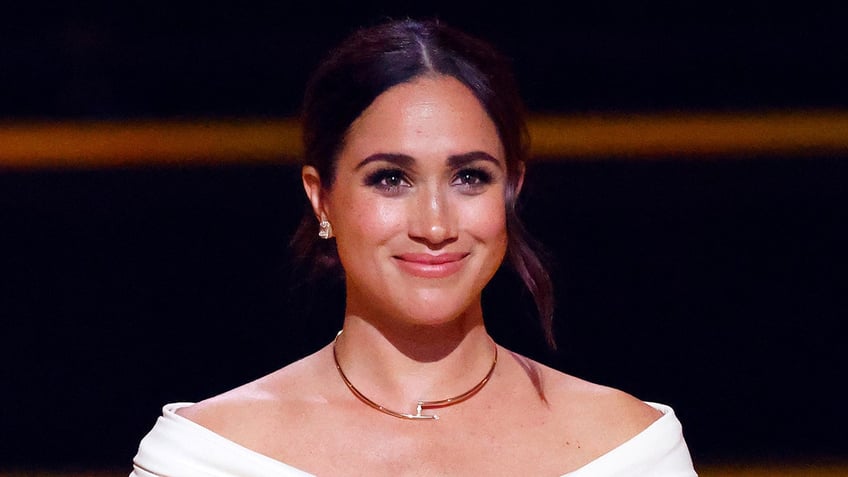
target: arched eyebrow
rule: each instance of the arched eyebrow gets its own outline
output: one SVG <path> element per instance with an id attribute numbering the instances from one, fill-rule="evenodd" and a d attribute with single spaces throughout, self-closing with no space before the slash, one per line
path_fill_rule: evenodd
<path id="1" fill-rule="evenodd" d="M 502 163 L 497 159 L 491 155 L 483 151 L 473 151 L 467 153 L 449 156 L 448 161 L 448 165 L 453 169 L 459 169 L 464 167 L 471 163 L 478 161 L 484 161 L 491 162 L 500 169 L 504 169 Z"/>
<path id="2" fill-rule="evenodd" d="M 408 169 L 412 167 L 415 161 L 413 157 L 404 154 L 388 153 L 375 153 L 365 158 L 357 164 L 354 170 L 358 170 L 370 163 L 380 161 L 392 163 L 402 168 Z"/>
<path id="3" fill-rule="evenodd" d="M 477 161 L 484 161 L 491 162 L 500 169 L 504 168 L 501 162 L 490 154 L 483 151 L 473 151 L 471 152 L 449 156 L 447 160 L 448 166 L 453 169 L 459 169 Z M 412 156 L 396 153 L 375 153 L 365 158 L 356 165 L 355 170 L 358 170 L 370 163 L 380 161 L 392 163 L 399 167 L 408 169 L 413 167 L 415 160 Z"/>

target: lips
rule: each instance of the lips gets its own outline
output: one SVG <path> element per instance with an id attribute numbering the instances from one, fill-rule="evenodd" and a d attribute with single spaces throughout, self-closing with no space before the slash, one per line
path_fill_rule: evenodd
<path id="1" fill-rule="evenodd" d="M 464 260 L 468 255 L 468 253 L 444 253 L 438 254 L 412 253 L 398 255 L 393 257 L 400 268 L 411 275 L 424 278 L 442 278 L 450 276 L 460 270 L 464 264 Z"/>

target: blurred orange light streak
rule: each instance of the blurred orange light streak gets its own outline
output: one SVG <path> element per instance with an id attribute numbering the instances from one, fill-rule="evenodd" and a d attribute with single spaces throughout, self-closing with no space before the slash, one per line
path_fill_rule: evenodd
<path id="1" fill-rule="evenodd" d="M 530 118 L 529 129 L 532 141 L 531 153 L 536 160 L 559 160 L 620 158 L 707 158 L 765 156 L 812 156 L 822 154 L 845 155 L 848 151 L 848 111 L 832 110 L 787 111 L 727 113 L 706 113 L 535 115 Z M 132 120 L 110 121 L 0 122 L 0 169 L 78 169 L 124 167 L 179 166 L 210 164 L 267 163 L 292 164 L 302 155 L 299 122 L 292 118 L 270 119 L 239 119 Z"/>

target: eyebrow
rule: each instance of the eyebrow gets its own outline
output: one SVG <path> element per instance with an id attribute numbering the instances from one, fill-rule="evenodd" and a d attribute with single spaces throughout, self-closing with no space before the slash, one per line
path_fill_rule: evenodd
<path id="1" fill-rule="evenodd" d="M 415 159 L 411 156 L 405 154 L 393 153 L 375 153 L 365 158 L 356 165 L 354 170 L 358 170 L 370 163 L 380 161 L 392 163 L 402 168 L 410 168 L 415 164 Z M 483 151 L 473 151 L 471 152 L 449 156 L 447 162 L 452 169 L 458 169 L 476 161 L 485 161 L 493 163 L 499 168 L 503 168 L 501 162 L 491 155 Z"/>
<path id="2" fill-rule="evenodd" d="M 415 162 L 413 157 L 404 154 L 390 153 L 376 153 L 367 157 L 357 164 L 354 170 L 358 170 L 370 163 L 380 161 L 392 163 L 403 168 L 410 168 Z"/>
<path id="3" fill-rule="evenodd" d="M 458 169 L 468 165 L 469 164 L 478 161 L 485 161 L 490 162 L 497 166 L 500 170 L 503 167 L 500 161 L 491 155 L 483 151 L 473 151 L 467 153 L 449 156 L 448 161 L 449 166 L 453 169 Z"/>

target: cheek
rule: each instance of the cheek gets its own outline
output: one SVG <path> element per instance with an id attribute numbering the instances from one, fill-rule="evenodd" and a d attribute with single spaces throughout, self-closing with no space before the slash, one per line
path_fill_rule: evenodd
<path id="1" fill-rule="evenodd" d="M 379 198 L 353 194 L 348 196 L 337 197 L 333 202 L 333 220 L 334 230 L 339 247 L 354 249 L 368 243 L 380 243 L 395 235 L 400 226 L 404 223 L 403 214 L 404 210 L 397 204 L 383 200 Z"/>
<path id="2" fill-rule="evenodd" d="M 468 232 L 479 240 L 488 242 L 494 245 L 499 245 L 506 246 L 507 238 L 507 231 L 505 211 L 505 205 L 503 201 L 500 197 L 493 195 L 493 197 L 482 202 L 474 204 L 464 209 L 462 220 L 465 228 Z"/>

